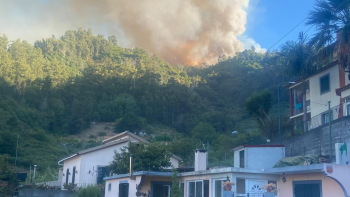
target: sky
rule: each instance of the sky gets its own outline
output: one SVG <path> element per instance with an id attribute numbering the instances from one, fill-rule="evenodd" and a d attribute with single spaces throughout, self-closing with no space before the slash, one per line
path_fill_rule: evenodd
<path id="1" fill-rule="evenodd" d="M 251 38 L 263 48 L 268 49 L 270 48 L 280 39 L 296 26 L 305 18 L 307 17 L 309 13 L 313 8 L 315 1 L 313 0 L 250 0 L 248 9 L 246 29 L 244 36 Z M 289 40 L 297 40 L 299 32 L 306 31 L 311 27 L 306 25 L 305 21 L 301 24 L 287 36 L 272 48 L 273 49 L 279 48 L 281 44 Z M 306 33 L 309 37 L 313 35 L 315 31 L 313 27 Z"/>
<path id="2" fill-rule="evenodd" d="M 315 2 L 314 0 L 166 0 L 141 0 L 29 0 L 0 0 L 0 33 L 6 34 L 10 40 L 20 39 L 25 40 L 32 44 L 37 40 L 54 35 L 58 38 L 68 30 L 76 30 L 79 26 L 84 29 L 91 28 L 94 34 L 102 34 L 106 36 L 116 35 L 120 46 L 127 47 L 140 47 L 159 56 L 172 64 L 182 63 L 195 65 L 202 61 L 215 63 L 218 56 L 223 53 L 230 54 L 250 48 L 253 44 L 258 52 L 265 52 L 268 48 L 277 49 L 288 40 L 296 40 L 300 31 L 307 31 L 310 27 L 305 25 L 305 21 L 277 44 L 272 46 L 305 18 L 312 9 Z M 312 27 L 308 32 L 309 37 L 315 32 Z"/>

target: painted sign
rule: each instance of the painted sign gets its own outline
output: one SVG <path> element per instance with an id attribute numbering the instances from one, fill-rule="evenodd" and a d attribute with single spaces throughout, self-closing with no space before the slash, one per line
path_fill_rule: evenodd
<path id="1" fill-rule="evenodd" d="M 333 166 L 331 165 L 327 165 L 326 168 L 326 172 L 330 174 L 333 173 Z"/>

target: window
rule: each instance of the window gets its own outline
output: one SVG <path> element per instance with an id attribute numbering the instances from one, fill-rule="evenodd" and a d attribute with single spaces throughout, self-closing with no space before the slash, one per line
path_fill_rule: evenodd
<path id="1" fill-rule="evenodd" d="M 66 184 L 68 184 L 69 178 L 69 167 L 66 171 Z"/>
<path id="2" fill-rule="evenodd" d="M 320 93 L 323 94 L 330 91 L 330 76 L 331 75 L 327 74 L 321 77 L 320 78 Z"/>
<path id="3" fill-rule="evenodd" d="M 111 191 L 111 183 L 109 183 L 108 186 L 108 191 Z"/>
<path id="4" fill-rule="evenodd" d="M 74 185 L 75 181 L 75 177 L 76 167 L 74 165 L 73 169 L 72 182 Z"/>
<path id="5" fill-rule="evenodd" d="M 181 196 L 184 197 L 184 186 L 185 188 L 184 182 L 180 182 L 180 184 Z"/>
<path id="6" fill-rule="evenodd" d="M 129 183 L 120 183 L 119 186 L 119 196 L 117 197 L 128 197 Z"/>
<path id="7" fill-rule="evenodd" d="M 244 160 L 244 150 L 240 151 L 239 153 L 240 161 L 239 159 L 240 163 L 240 168 L 244 168 L 245 167 Z"/>
<path id="8" fill-rule="evenodd" d="M 223 180 L 214 180 L 214 197 L 222 197 L 223 195 L 223 186 L 222 184 Z"/>
<path id="9" fill-rule="evenodd" d="M 346 105 L 346 115 L 349 116 L 350 114 L 350 102 L 347 102 Z"/>
<path id="10" fill-rule="evenodd" d="M 325 124 L 329 123 L 329 112 L 325 112 L 327 113 L 322 114 L 322 123 Z M 333 119 L 333 114 L 331 111 L 330 116 L 331 122 Z"/>
<path id="11" fill-rule="evenodd" d="M 317 180 L 313 180 L 315 181 L 293 181 L 294 195 L 294 197 L 321 197 L 322 195 L 322 182 Z"/>
<path id="12" fill-rule="evenodd" d="M 186 196 L 191 197 L 208 197 L 209 195 L 209 180 L 200 180 L 198 181 L 192 181 L 188 182 L 188 189 L 187 191 L 188 195 Z"/>
<path id="13" fill-rule="evenodd" d="M 103 179 L 106 175 L 106 167 L 98 167 L 97 182 L 97 184 L 101 184 L 103 181 Z"/>

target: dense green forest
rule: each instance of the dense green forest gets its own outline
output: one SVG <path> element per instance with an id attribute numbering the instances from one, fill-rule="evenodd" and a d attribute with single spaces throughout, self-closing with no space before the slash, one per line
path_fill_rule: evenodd
<path id="1" fill-rule="evenodd" d="M 72 137 L 91 127 L 91 122 L 116 122 L 115 132 L 122 132 L 126 130 L 137 132 L 144 130 L 151 135 L 153 128 L 158 126 L 170 128 L 176 132 L 156 136 L 155 141 L 168 141 L 173 153 L 183 157 L 185 161 L 191 161 L 191 151 L 209 140 L 210 146 L 210 162 L 217 162 L 224 159 L 226 153 L 229 149 L 241 144 L 265 143 L 267 139 L 275 140 L 278 131 L 277 110 L 277 93 L 278 83 L 293 80 L 285 75 L 283 67 L 277 62 L 278 52 L 257 53 L 254 48 L 238 53 L 233 57 L 220 56 L 216 65 L 209 66 L 171 65 L 140 48 L 125 48 L 118 46 L 116 37 L 112 36 L 106 39 L 101 35 L 94 36 L 90 30 L 79 29 L 75 31 L 71 30 L 59 38 L 52 37 L 35 42 L 34 46 L 22 40 L 9 41 L 5 35 L 0 36 L 0 154 L 8 154 L 10 163 L 27 168 L 34 163 L 43 167 L 57 168 L 57 160 L 73 152 L 100 144 L 97 139 L 83 140 Z M 265 132 L 251 114 L 245 108 L 246 100 L 254 94 L 267 90 L 271 96 L 271 109 L 268 114 L 271 118 L 271 122 L 269 132 Z M 288 90 L 281 88 L 282 114 L 284 118 L 288 116 Z M 283 136 L 289 136 L 287 118 L 283 125 Z M 15 162 L 17 137 L 18 141 L 18 160 Z M 238 130 L 238 134 L 231 133 Z"/>

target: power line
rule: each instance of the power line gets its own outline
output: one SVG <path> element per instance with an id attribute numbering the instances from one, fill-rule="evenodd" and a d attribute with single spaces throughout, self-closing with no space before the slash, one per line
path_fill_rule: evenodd
<path id="1" fill-rule="evenodd" d="M 293 28 L 286 34 L 280 39 L 272 46 L 267 50 L 270 50 L 272 48 L 282 40 L 288 35 L 301 24 L 309 17 L 309 15 L 306 17 Z"/>

